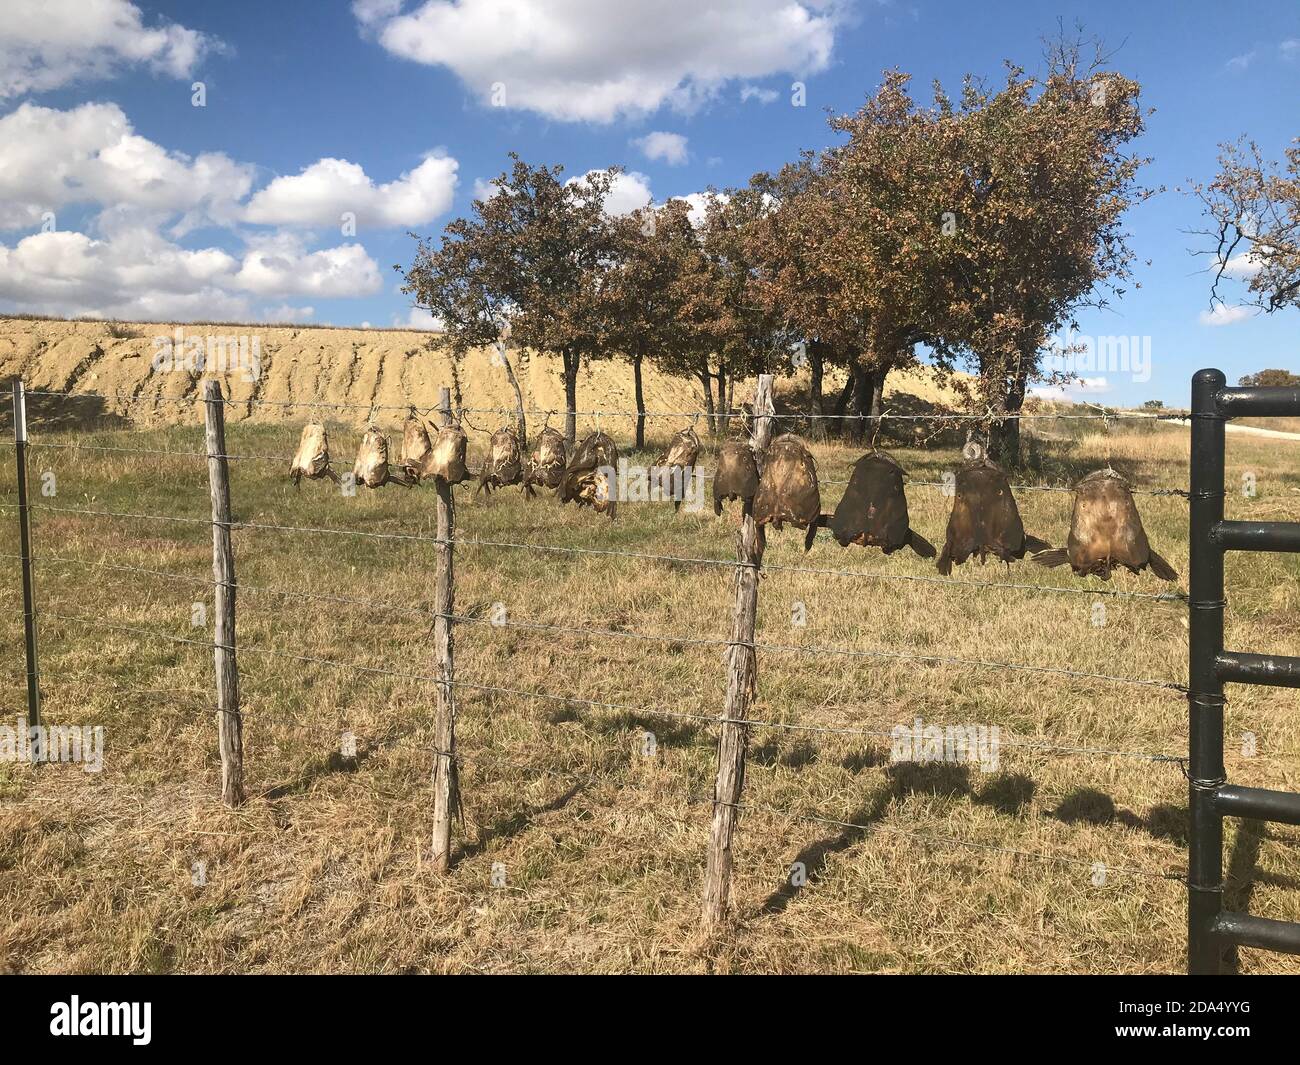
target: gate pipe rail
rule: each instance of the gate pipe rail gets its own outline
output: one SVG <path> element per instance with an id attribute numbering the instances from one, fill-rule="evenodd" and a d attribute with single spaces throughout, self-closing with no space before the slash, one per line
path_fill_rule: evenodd
<path id="1" fill-rule="evenodd" d="M 1300 687 L 1300 658 L 1224 650 L 1225 585 L 1224 554 L 1228 551 L 1300 552 L 1300 523 L 1225 521 L 1225 424 L 1232 417 L 1300 416 L 1300 388 L 1229 388 L 1220 369 L 1202 369 L 1192 377 L 1189 533 L 1189 752 L 1188 973 L 1217 974 L 1223 970 L 1226 948 L 1236 945 L 1300 954 L 1300 923 L 1280 921 L 1223 910 L 1223 816 L 1233 816 L 1300 825 L 1300 795 L 1228 784 L 1223 759 L 1224 684 L 1230 682 Z"/>

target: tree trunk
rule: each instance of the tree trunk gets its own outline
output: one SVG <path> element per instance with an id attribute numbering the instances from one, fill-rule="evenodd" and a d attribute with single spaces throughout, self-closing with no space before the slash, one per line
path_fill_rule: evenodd
<path id="1" fill-rule="evenodd" d="M 995 409 L 999 416 L 990 424 L 989 439 L 989 457 L 1003 466 L 1014 468 L 1020 463 L 1021 413 L 1027 389 L 1027 372 L 1017 371 L 1005 384 L 1006 391 L 1003 397 L 995 397 Z"/>
<path id="2" fill-rule="evenodd" d="M 865 439 L 867 418 L 871 413 L 872 396 L 874 391 L 876 374 L 855 365 L 852 367 L 853 381 L 854 417 L 850 422 L 849 438 L 853 443 L 862 444 Z"/>
<path id="3" fill-rule="evenodd" d="M 633 359 L 635 403 L 637 413 L 635 435 L 635 448 L 640 450 L 645 448 L 645 409 L 643 389 L 643 354 L 638 352 Z"/>
<path id="4" fill-rule="evenodd" d="M 712 376 L 706 369 L 698 375 L 703 388 L 707 426 L 710 435 L 716 435 L 716 430 L 715 410 L 712 389 Z"/>
<path id="5" fill-rule="evenodd" d="M 855 369 L 850 362 L 847 378 L 835 404 L 834 412 L 838 434 L 842 437 L 847 432 L 847 425 L 844 419 L 855 383 Z"/>
<path id="6" fill-rule="evenodd" d="M 503 343 L 498 350 L 504 366 L 509 383 L 514 393 L 516 402 L 516 431 L 521 452 L 527 450 L 527 433 L 524 403 L 521 388 Z"/>
<path id="7" fill-rule="evenodd" d="M 885 380 L 888 371 L 886 367 L 873 374 L 870 404 L 871 426 L 873 440 L 879 434 L 881 427 L 881 417 L 883 409 L 883 391 Z"/>
<path id="8" fill-rule="evenodd" d="M 808 353 L 810 368 L 810 395 L 814 414 L 825 414 L 823 391 L 825 364 L 821 343 L 816 341 L 808 345 Z"/>
<path id="9" fill-rule="evenodd" d="M 723 429 L 729 431 L 729 420 L 732 415 L 734 399 L 735 380 L 735 376 L 731 375 L 728 379 L 726 394 L 726 412 L 727 422 Z"/>
<path id="10" fill-rule="evenodd" d="M 565 390 L 566 409 L 565 416 L 565 440 L 571 448 L 576 444 L 576 384 L 579 365 L 579 358 L 576 352 L 566 349 L 563 353 L 563 367 Z"/>

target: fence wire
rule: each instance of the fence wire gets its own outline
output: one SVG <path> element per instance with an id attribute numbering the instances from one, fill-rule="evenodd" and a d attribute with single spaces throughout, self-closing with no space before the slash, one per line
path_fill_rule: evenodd
<path id="1" fill-rule="evenodd" d="M 256 644 L 240 643 L 237 652 L 478 692 L 616 711 L 629 716 L 689 721 L 710 726 L 726 724 L 813 734 L 892 739 L 892 730 L 727 717 L 461 680 L 289 652 Z M 405 612 L 457 624 L 474 624 L 544 633 L 660 642 L 672 646 L 734 647 L 737 642 L 729 640 L 439 614 L 421 605 L 242 584 L 239 589 L 255 593 Z M 417 534 L 231 521 L 230 528 L 306 534 L 339 535 L 446 545 L 524 550 L 578 556 L 620 557 L 673 564 L 742 568 L 751 564 L 729 559 L 460 537 L 449 539 Z M 828 646 L 786 645 L 756 641 L 746 645 L 756 652 L 876 658 L 1016 671 L 1183 691 L 1185 687 L 1170 682 L 1019 663 Z M 961 847 L 1023 859 L 1096 868 L 1094 861 L 924 833 L 880 823 L 863 824 L 744 801 L 722 805 L 864 833 L 878 831 L 905 837 L 921 844 Z M 864 579 L 913 581 L 957 587 L 1091 595 L 1161 602 L 1185 601 L 1183 593 L 1152 593 L 955 579 L 770 563 L 757 568 L 770 571 Z M 1028 752 L 1098 757 L 1124 757 L 1186 766 L 1186 757 L 1156 752 L 1117 749 L 1059 742 L 1011 739 L 999 745 Z M 291 462 L 292 456 L 177 451 L 37 440 L 32 446 L 94 452 L 248 461 Z M 44 611 L 39 615 L 67 623 L 129 633 L 133 636 L 211 650 L 217 645 L 210 639 L 200 640 L 109 621 Z M 200 586 L 212 585 L 212 579 L 122 564 L 42 554 L 33 560 L 40 564 L 77 565 Z M 786 412 L 773 417 L 788 420 L 988 422 L 990 414 L 885 414 L 875 417 Z M 412 411 L 413 406 L 306 401 L 272 401 L 221 399 L 226 406 L 319 410 Z M 212 519 L 67 507 L 33 502 L 31 509 L 96 517 L 212 525 Z M 535 416 L 708 418 L 706 411 L 550 411 L 530 408 L 523 413 Z M 1034 412 L 1010 416 L 1007 420 L 1153 420 L 1147 415 L 1119 412 L 1088 413 Z M 547 766 L 516 763 L 488 757 L 490 764 L 609 785 L 610 779 Z M 1182 881 L 1183 875 L 1134 867 L 1106 865 L 1106 872 Z M 138 397 L 133 402 L 202 405 L 203 397 Z M 105 399 L 94 394 L 30 390 L 28 396 Z M 1073 492 L 1067 485 L 1015 485 L 1017 491 Z M 1187 497 L 1187 491 L 1170 488 L 1138 488 L 1135 493 Z M 462 407 L 457 412 L 516 415 L 515 409 Z M 485 754 L 446 754 L 462 765 L 484 760 Z M 948 483 L 917 480 L 909 485 L 952 489 Z M 747 415 L 716 412 L 714 417 L 743 419 Z"/>

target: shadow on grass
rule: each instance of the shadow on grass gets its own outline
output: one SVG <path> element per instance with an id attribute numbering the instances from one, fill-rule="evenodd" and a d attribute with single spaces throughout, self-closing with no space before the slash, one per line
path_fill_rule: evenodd
<path id="1" fill-rule="evenodd" d="M 562 809 L 583 791 L 584 785 L 576 782 L 559 796 L 545 804 L 519 811 L 504 819 L 479 831 L 475 842 L 465 844 L 454 851 L 452 861 L 456 862 L 478 856 L 495 840 L 512 838 L 529 828 L 536 817 Z"/>
<path id="2" fill-rule="evenodd" d="M 1068 794 L 1050 815 L 1067 824 L 1090 824 L 1100 826 L 1115 824 L 1148 832 L 1154 837 L 1172 842 L 1184 847 L 1188 844 L 1188 810 L 1186 806 L 1159 804 L 1151 808 L 1145 817 L 1128 810 L 1116 808 L 1113 798 L 1093 788 L 1082 788 Z"/>

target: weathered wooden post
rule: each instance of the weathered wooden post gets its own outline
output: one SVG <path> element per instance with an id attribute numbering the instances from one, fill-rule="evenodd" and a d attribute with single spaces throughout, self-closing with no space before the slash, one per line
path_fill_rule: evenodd
<path id="1" fill-rule="evenodd" d="M 33 762 L 39 762 L 45 753 L 40 748 L 40 697 L 37 646 L 37 631 L 31 534 L 30 506 L 27 493 L 27 463 L 26 459 L 27 439 L 26 394 L 21 378 L 13 381 L 13 406 L 21 564 L 27 689 L 27 734 L 31 739 L 30 752 Z"/>
<path id="2" fill-rule="evenodd" d="M 214 601 L 214 631 L 213 638 L 217 701 L 217 724 L 222 773 L 222 801 L 229 806 L 236 806 L 244 801 L 242 723 L 236 650 L 236 583 L 231 528 L 231 513 L 227 454 L 224 430 L 224 401 L 220 382 L 211 378 L 204 385 L 206 440 L 212 514 Z"/>
<path id="3" fill-rule="evenodd" d="M 764 550 L 764 537 L 752 514 L 752 500 L 744 503 L 737 541 L 738 564 L 735 574 L 735 601 L 731 640 L 727 656 L 728 682 L 725 707 L 721 720 L 715 790 L 705 878 L 702 919 L 705 932 L 714 932 L 728 920 L 733 860 L 732 846 L 742 792 L 749 730 L 745 724 L 756 685 L 756 656 L 754 646 L 759 574 Z M 754 405 L 754 430 L 751 444 L 760 468 L 772 434 L 772 375 L 760 375 Z"/>
<path id="4" fill-rule="evenodd" d="M 437 553 L 434 634 L 435 675 L 438 679 L 435 730 L 433 844 L 433 864 L 435 872 L 444 873 L 450 869 L 452 821 L 458 801 L 458 777 L 455 755 L 455 695 L 453 685 L 454 641 L 452 623 L 455 602 L 453 541 L 455 532 L 455 512 L 452 486 L 440 477 L 435 479 L 437 498 Z M 450 390 L 444 387 L 440 391 L 438 408 L 442 427 L 451 425 Z"/>

